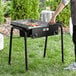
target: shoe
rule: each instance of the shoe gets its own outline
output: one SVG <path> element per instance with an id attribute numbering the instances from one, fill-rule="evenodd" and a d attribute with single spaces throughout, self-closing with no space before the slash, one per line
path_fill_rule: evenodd
<path id="1" fill-rule="evenodd" d="M 63 69 L 67 70 L 76 70 L 76 62 L 74 62 L 74 63 L 69 65 L 69 66 Z"/>

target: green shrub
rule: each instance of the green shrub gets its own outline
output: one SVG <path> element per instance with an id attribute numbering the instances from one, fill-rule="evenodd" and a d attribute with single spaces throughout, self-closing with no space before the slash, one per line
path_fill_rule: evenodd
<path id="1" fill-rule="evenodd" d="M 30 19 L 28 18 L 35 19 L 39 19 L 39 11 L 38 13 L 39 7 L 39 0 L 13 0 L 12 3 L 12 10 L 11 15 L 12 19 L 16 20 L 17 19 Z"/>
<path id="2" fill-rule="evenodd" d="M 60 21 L 64 23 L 66 27 L 67 25 L 68 27 L 70 15 L 70 3 L 67 7 L 66 5 L 66 9 L 65 7 L 62 12 L 57 16 L 57 21 Z M 45 6 L 50 6 L 50 9 L 54 11 L 55 11 L 59 4 L 61 0 L 49 0 L 48 2 L 47 0 Z"/>
<path id="3" fill-rule="evenodd" d="M 43 0 L 40 0 L 39 5 L 39 12 L 40 12 L 46 8 L 45 4 L 45 0 L 41 1 Z"/>
<path id="4" fill-rule="evenodd" d="M 0 24 L 4 22 L 3 12 L 2 1 L 3 0 L 0 0 Z"/>
<path id="5" fill-rule="evenodd" d="M 11 1 L 6 1 L 4 4 L 4 8 L 3 9 L 4 15 L 5 17 L 10 16 L 11 10 L 12 9 L 11 5 Z"/>

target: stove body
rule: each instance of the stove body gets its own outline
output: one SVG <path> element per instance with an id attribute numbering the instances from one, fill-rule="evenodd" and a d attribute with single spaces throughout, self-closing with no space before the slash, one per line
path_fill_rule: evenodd
<path id="1" fill-rule="evenodd" d="M 25 30 L 26 33 L 27 31 L 27 36 L 30 37 L 35 38 L 47 36 L 54 35 L 58 34 L 58 29 L 59 25 L 58 24 L 50 25 L 46 22 L 35 20 L 19 20 L 11 22 L 11 25 L 15 27 L 19 27 Z M 39 25 L 37 26 L 33 26 L 27 25 L 28 21 L 30 23 L 37 23 Z M 23 37 L 24 37 L 24 33 L 22 29 L 22 32 L 20 29 L 20 36 Z"/>

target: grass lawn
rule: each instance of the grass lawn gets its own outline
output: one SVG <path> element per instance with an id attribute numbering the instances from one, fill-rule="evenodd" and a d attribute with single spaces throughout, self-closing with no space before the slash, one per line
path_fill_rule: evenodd
<path id="1" fill-rule="evenodd" d="M 74 49 L 71 37 L 67 32 L 65 35 L 64 33 L 64 47 L 65 61 L 63 64 L 61 61 L 61 49 L 60 44 L 61 46 L 60 41 L 60 35 L 52 36 L 51 35 L 48 39 L 47 51 L 46 56 L 44 59 L 43 56 L 44 40 L 44 38 L 38 38 L 34 39 L 28 38 L 28 64 L 29 69 L 27 72 L 25 69 L 24 54 L 24 45 L 23 43 L 24 39 L 22 38 L 18 38 L 14 37 L 13 39 L 13 43 L 12 58 L 11 66 L 9 65 L 8 64 L 8 58 L 9 42 L 9 37 L 6 37 L 5 40 L 5 48 L 1 51 L 0 52 L 0 76 L 76 76 L 76 71 L 74 70 L 64 70 L 65 67 L 74 62 Z"/>

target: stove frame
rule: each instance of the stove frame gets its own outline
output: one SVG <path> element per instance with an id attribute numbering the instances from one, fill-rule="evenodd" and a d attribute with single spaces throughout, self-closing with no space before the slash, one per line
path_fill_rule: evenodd
<path id="1" fill-rule="evenodd" d="M 9 46 L 10 44 L 9 49 L 9 55 L 8 64 L 11 64 L 11 56 L 12 52 L 11 54 L 12 49 L 12 45 L 13 31 L 14 29 L 18 29 L 20 31 L 24 32 L 23 38 L 24 37 L 25 51 L 25 66 L 26 64 L 25 69 L 28 70 L 28 64 L 27 51 L 27 36 L 28 38 L 26 30 L 22 27 L 20 27 L 16 25 L 16 26 L 12 24 L 10 35 L 10 42 Z M 61 48 L 62 58 L 62 62 L 64 62 L 64 49 L 63 46 L 64 48 L 63 43 L 63 30 L 62 25 L 64 24 L 60 23 L 57 23 L 60 28 L 61 32 Z M 43 57 L 47 56 L 46 55 L 46 51 L 47 45 L 48 36 L 47 35 L 43 37 L 45 37 L 45 39 L 44 52 Z M 49 25 L 52 26 L 54 25 Z"/>

